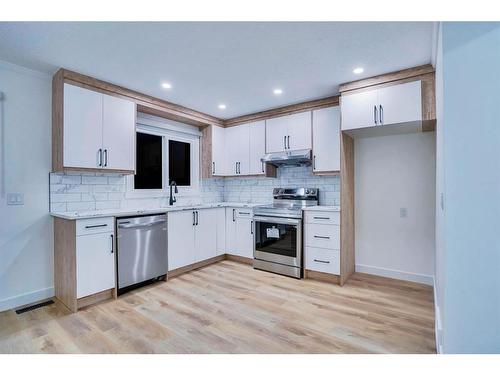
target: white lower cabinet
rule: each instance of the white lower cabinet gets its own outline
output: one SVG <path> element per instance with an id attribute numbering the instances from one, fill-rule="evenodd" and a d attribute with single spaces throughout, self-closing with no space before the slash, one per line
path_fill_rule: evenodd
<path id="1" fill-rule="evenodd" d="M 82 228 L 80 232 L 77 230 L 76 243 L 76 274 L 77 298 L 85 297 L 100 292 L 111 289 L 115 287 L 115 263 L 113 218 L 106 218 L 104 219 L 92 219 L 82 220 L 77 222 L 77 228 Z M 103 228 L 107 228 L 107 231 L 102 232 Z M 98 233 L 91 233 L 94 229 Z"/>
<path id="2" fill-rule="evenodd" d="M 316 271 L 338 275 L 340 274 L 340 250 L 328 249 L 317 248 L 306 246 L 305 269 Z"/>
<path id="3" fill-rule="evenodd" d="M 249 258 L 253 258 L 254 237 L 253 218 L 253 213 L 251 209 L 243 208 L 226 208 L 226 252 L 229 254 Z"/>
<path id="4" fill-rule="evenodd" d="M 211 258 L 217 256 L 217 214 L 216 209 L 202 209 L 198 210 L 193 210 L 169 212 L 168 217 L 168 271 L 172 270 Z"/>
<path id="5" fill-rule="evenodd" d="M 215 208 L 216 213 L 217 229 L 216 250 L 216 254 L 221 255 L 226 253 L 226 208 Z"/>
<path id="6" fill-rule="evenodd" d="M 305 246 L 305 269 L 315 271 L 336 275 L 340 275 L 340 212 L 336 211 L 309 211 L 305 213 L 305 236 L 304 240 Z"/>
<path id="7" fill-rule="evenodd" d="M 204 260 L 215 257 L 217 254 L 217 213 L 215 209 L 203 209 L 195 211 L 196 223 L 194 227 L 195 247 L 195 262 L 203 261 Z"/>
<path id="8" fill-rule="evenodd" d="M 194 211 L 188 210 L 190 211 L 184 211 L 168 212 L 168 271 L 175 269 L 194 263 L 195 255 L 194 246 L 195 248 L 194 226 L 195 222 L 194 215 Z"/>

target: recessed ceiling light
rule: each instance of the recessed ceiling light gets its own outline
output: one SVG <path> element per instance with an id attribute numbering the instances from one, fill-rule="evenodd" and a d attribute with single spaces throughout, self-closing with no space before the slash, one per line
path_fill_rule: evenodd
<path id="1" fill-rule="evenodd" d="M 283 92 L 283 90 L 279 88 L 277 88 L 273 90 L 273 93 L 276 95 L 281 95 Z"/>
<path id="2" fill-rule="evenodd" d="M 172 87 L 171 83 L 167 82 L 164 82 L 161 84 L 162 88 L 167 89 L 171 89 Z"/>
<path id="3" fill-rule="evenodd" d="M 226 105 L 224 104 L 220 104 L 219 103 L 218 108 L 222 110 L 226 109 Z"/>
<path id="4" fill-rule="evenodd" d="M 360 74 L 364 72 L 364 68 L 360 67 L 358 67 L 354 69 L 353 72 L 355 74 Z"/>

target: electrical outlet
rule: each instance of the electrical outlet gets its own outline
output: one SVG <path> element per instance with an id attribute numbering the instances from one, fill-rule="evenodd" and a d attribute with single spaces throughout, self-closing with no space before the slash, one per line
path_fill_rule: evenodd
<path id="1" fill-rule="evenodd" d="M 408 212 L 407 208 L 403 207 L 401 208 L 400 209 L 400 217 L 402 218 L 406 218 L 408 214 Z"/>
<path id="2" fill-rule="evenodd" d="M 24 195 L 21 193 L 8 193 L 6 194 L 7 200 L 7 204 L 10 205 L 24 205 Z"/>

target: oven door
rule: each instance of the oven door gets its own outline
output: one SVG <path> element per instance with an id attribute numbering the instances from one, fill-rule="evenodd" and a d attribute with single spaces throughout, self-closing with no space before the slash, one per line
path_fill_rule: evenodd
<path id="1" fill-rule="evenodd" d="M 270 217 L 254 216 L 255 227 L 254 238 L 254 258 L 257 259 L 302 268 L 302 223 L 301 219 Z"/>

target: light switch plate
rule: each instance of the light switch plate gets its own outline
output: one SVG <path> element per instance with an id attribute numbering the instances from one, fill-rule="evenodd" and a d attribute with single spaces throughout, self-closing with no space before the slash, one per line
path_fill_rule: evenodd
<path id="1" fill-rule="evenodd" d="M 24 195 L 21 193 L 8 193 L 6 194 L 7 200 L 7 204 L 10 205 L 24 205 Z"/>
<path id="2" fill-rule="evenodd" d="M 400 209 L 400 217 L 403 218 L 407 217 L 408 213 L 408 212 L 407 208 L 403 207 L 401 208 Z"/>

